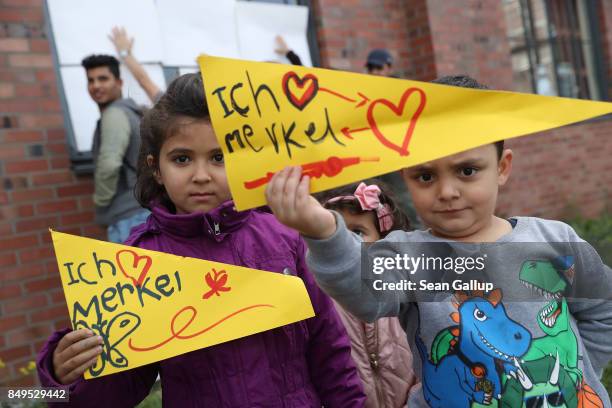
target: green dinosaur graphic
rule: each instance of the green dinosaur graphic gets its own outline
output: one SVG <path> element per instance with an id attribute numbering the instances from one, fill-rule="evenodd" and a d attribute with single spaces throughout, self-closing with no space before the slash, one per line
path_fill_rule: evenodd
<path id="1" fill-rule="evenodd" d="M 539 359 L 522 363 L 513 375 L 508 377 L 498 406 L 505 408 L 530 407 L 566 407 L 575 408 L 578 404 L 578 399 L 573 380 L 568 373 L 560 364 L 559 354 L 555 357 L 545 356 Z"/>
<path id="2" fill-rule="evenodd" d="M 582 371 L 578 369 L 578 344 L 576 336 L 571 327 L 567 304 L 563 294 L 568 287 L 568 283 L 573 277 L 573 257 L 559 257 L 552 262 L 544 260 L 537 260 L 527 261 L 523 263 L 519 276 L 520 281 L 528 287 L 550 300 L 538 313 L 537 318 L 538 325 L 545 334 L 543 337 L 534 338 L 528 351 L 523 357 L 523 361 L 532 361 L 559 353 L 560 364 L 568 372 L 575 384 L 580 384 L 582 380 Z"/>

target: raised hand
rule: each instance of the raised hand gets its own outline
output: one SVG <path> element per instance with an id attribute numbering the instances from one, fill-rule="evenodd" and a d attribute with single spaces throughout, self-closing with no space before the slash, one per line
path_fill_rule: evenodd
<path id="1" fill-rule="evenodd" d="M 265 193 L 269 207 L 280 222 L 287 226 L 296 230 L 305 236 L 316 239 L 324 239 L 330 237 L 336 230 L 335 218 L 331 212 L 322 207 L 320 203 L 309 194 L 309 188 L 310 180 L 309 176 L 301 177 L 301 166 L 287 167 L 274 175 L 268 185 Z"/>
<path id="2" fill-rule="evenodd" d="M 126 52 L 129 54 L 131 54 L 134 42 L 133 38 L 128 37 L 127 33 L 124 27 L 113 27 L 111 34 L 108 36 L 109 40 L 113 43 L 118 53 Z"/>

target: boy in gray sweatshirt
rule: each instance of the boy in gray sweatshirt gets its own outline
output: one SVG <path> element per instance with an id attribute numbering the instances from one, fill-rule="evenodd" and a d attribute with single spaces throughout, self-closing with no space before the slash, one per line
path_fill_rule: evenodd
<path id="1" fill-rule="evenodd" d="M 597 252 L 564 223 L 529 217 L 500 218 L 494 215 L 498 191 L 511 174 L 512 150 L 504 149 L 502 141 L 402 170 L 402 175 L 412 197 L 416 211 L 428 229 L 423 231 L 394 231 L 384 239 L 366 247 L 359 236 L 347 230 L 341 216 L 325 209 L 310 195 L 308 177 L 301 178 L 301 167 L 288 167 L 275 175 L 266 190 L 269 206 L 280 221 L 303 234 L 309 247 L 308 264 L 322 289 L 355 315 L 369 322 L 384 316 L 399 316 L 413 350 L 418 350 L 414 370 L 423 383 L 410 394 L 408 407 L 431 407 L 610 407 L 610 400 L 599 379 L 603 369 L 612 357 L 612 270 L 601 262 Z M 474 88 L 484 88 L 470 77 L 447 77 L 435 82 Z"/>

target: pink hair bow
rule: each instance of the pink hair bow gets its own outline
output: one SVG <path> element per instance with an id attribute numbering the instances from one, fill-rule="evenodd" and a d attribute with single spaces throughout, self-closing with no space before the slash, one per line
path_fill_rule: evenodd
<path id="1" fill-rule="evenodd" d="M 393 221 L 390 208 L 388 204 L 381 204 L 380 199 L 381 189 L 375 184 L 368 186 L 365 183 L 361 182 L 356 189 L 352 196 L 342 196 L 333 198 L 327 201 L 330 203 L 342 200 L 352 200 L 357 199 L 363 211 L 375 211 L 378 219 L 380 232 L 385 232 L 391 229 L 393 225 Z"/>

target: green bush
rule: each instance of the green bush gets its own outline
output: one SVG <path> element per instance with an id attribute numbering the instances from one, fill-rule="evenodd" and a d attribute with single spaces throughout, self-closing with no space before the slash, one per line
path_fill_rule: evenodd
<path id="1" fill-rule="evenodd" d="M 149 394 L 136 408 L 162 408 L 162 399 L 161 382 L 157 381 L 153 386 Z"/>

